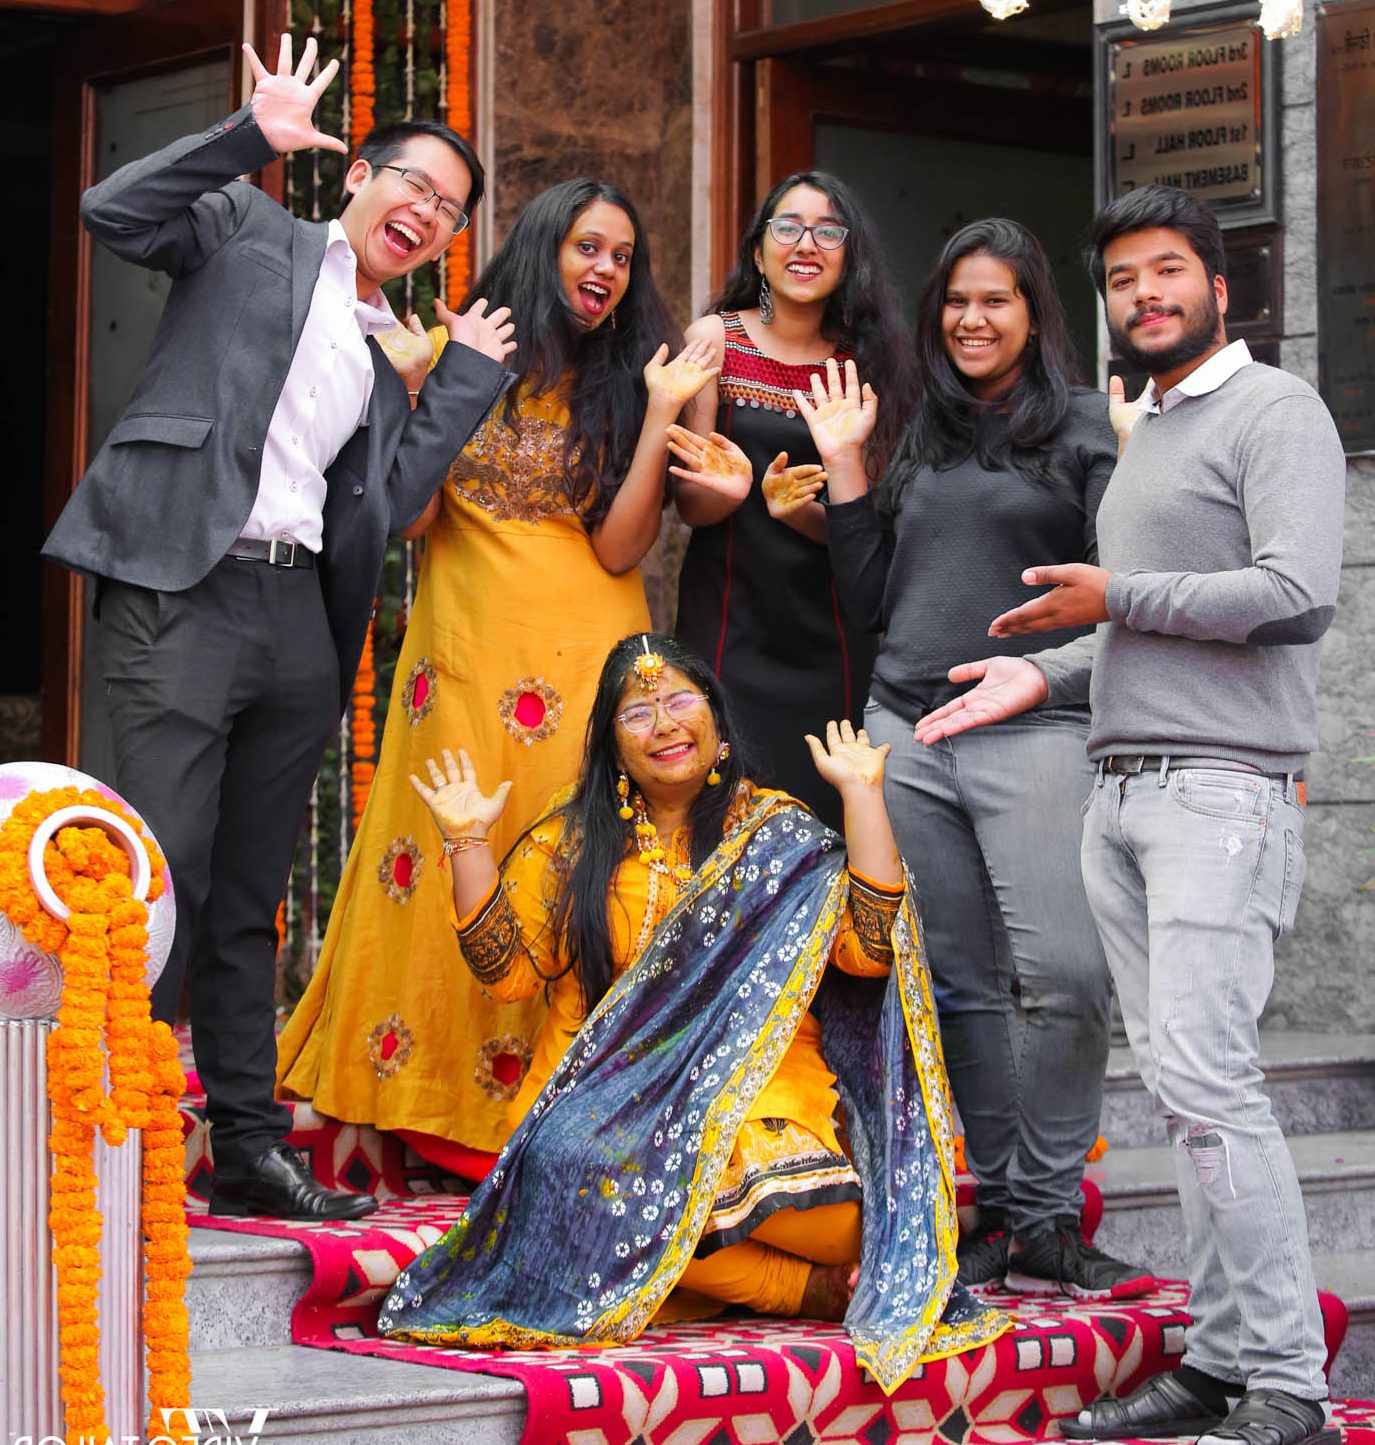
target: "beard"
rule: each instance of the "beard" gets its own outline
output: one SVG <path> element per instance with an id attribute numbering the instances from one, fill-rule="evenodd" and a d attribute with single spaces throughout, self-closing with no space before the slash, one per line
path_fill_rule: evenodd
<path id="1" fill-rule="evenodd" d="M 1206 353 L 1215 345 L 1220 323 L 1220 314 L 1215 293 L 1210 286 L 1203 298 L 1187 310 L 1177 306 L 1155 306 L 1134 311 L 1124 326 L 1108 321 L 1109 335 L 1117 355 L 1135 369 L 1154 375 L 1163 375 Z M 1184 318 L 1184 333 L 1174 344 L 1165 348 L 1147 349 L 1136 345 L 1131 338 L 1134 327 L 1144 317 L 1157 314 L 1177 315 Z"/>

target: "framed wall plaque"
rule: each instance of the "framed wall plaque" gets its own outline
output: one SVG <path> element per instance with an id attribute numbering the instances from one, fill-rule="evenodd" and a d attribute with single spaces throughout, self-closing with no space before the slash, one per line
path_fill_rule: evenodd
<path id="1" fill-rule="evenodd" d="M 1375 0 L 1344 0 L 1319 6 L 1317 22 L 1317 221 L 1319 390 L 1335 419 L 1347 454 L 1375 454 Z"/>
<path id="2" fill-rule="evenodd" d="M 1278 162 L 1274 46 L 1265 43 L 1252 8 L 1223 7 L 1147 34 L 1116 20 L 1098 27 L 1099 94 L 1103 108 L 1098 139 L 1100 205 L 1142 185 L 1159 182 L 1181 187 L 1208 203 L 1224 226 L 1270 223 L 1278 220 Z"/>

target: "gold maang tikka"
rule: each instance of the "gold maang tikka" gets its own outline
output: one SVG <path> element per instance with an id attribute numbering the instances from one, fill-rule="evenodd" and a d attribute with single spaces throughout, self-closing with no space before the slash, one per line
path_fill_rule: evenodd
<path id="1" fill-rule="evenodd" d="M 647 693 L 652 691 L 657 687 L 662 676 L 666 660 L 658 653 L 650 650 L 646 634 L 641 634 L 642 652 L 635 657 L 632 667 L 642 691 Z"/>

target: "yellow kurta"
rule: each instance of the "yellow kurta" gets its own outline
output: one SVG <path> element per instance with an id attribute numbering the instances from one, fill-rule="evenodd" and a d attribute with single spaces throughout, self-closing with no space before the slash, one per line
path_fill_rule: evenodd
<path id="1" fill-rule="evenodd" d="M 449 922 L 450 880 L 435 825 L 407 779 L 444 747 L 467 749 L 486 788 L 508 778 L 515 783 L 491 841 L 497 860 L 580 768 L 584 730 L 605 656 L 617 639 L 650 626 L 640 573 L 612 576 L 597 560 L 586 529 L 562 488 L 566 403 L 547 396 L 521 398 L 519 438 L 499 419 L 488 419 L 450 471 L 439 517 L 427 534 L 415 600 L 396 672 L 375 782 L 339 888 L 316 973 L 279 1040 L 278 1079 L 284 1091 L 343 1121 L 428 1133 L 484 1150 L 497 1150 L 509 1132 L 506 1115 L 541 1031 L 545 1008 L 539 994 L 512 1005 L 485 997 L 458 956 Z"/>
<path id="2" fill-rule="evenodd" d="M 577 976 L 563 968 L 549 924 L 558 885 L 557 859 L 563 820 L 550 818 L 534 827 L 504 865 L 500 887 L 466 918 L 455 921 L 465 959 L 494 997 L 515 1002 L 543 992 L 549 978 L 549 1009 L 525 1083 L 509 1106 L 507 1124 L 512 1131 L 528 1111 L 580 1029 L 585 1012 Z M 824 1062 L 819 1021 L 808 1011 L 776 1071 L 746 1116 L 718 1196 L 718 1208 L 707 1228 L 731 1231 L 758 1205 L 760 1193 L 781 1187 L 798 1193 L 855 1178 L 843 1159 L 835 1125 L 835 1077 Z M 632 848 L 614 876 L 608 910 L 614 972 L 617 977 L 633 964 L 679 897 L 672 881 L 643 863 Z M 892 962 L 887 936 L 903 892 L 877 888 L 851 872 L 851 894 L 832 948 L 831 961 L 848 973 L 883 976 Z M 816 1167 L 786 1181 L 761 1181 L 756 1188 L 742 1187 L 746 1169 L 781 1157 L 816 1156 Z M 681 827 L 665 843 L 667 868 L 688 863 L 687 830 Z M 736 808 L 760 795 L 746 786 Z M 857 927 L 856 911 L 869 910 Z M 762 792 L 785 801 L 786 794 Z"/>

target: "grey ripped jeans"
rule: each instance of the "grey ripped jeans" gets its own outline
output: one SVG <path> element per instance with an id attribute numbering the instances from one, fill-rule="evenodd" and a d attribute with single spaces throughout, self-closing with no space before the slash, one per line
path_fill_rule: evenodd
<path id="1" fill-rule="evenodd" d="M 1309 1252 L 1304 1207 L 1291 1157 L 1271 1110 L 1258 1065 L 1258 1020 L 1273 983 L 1273 942 L 1292 922 L 1303 880 L 1303 816 L 1294 783 L 1241 772 L 1186 768 L 1127 776 L 1103 774 L 1085 813 L 1082 858 L 1085 885 L 1109 960 L 1138 1069 L 1169 1128 L 1186 1231 L 1193 1323 L 1186 1336 L 1187 1363 L 1221 1379 L 1254 1388 L 1278 1388 L 1309 1399 L 1326 1398 L 1323 1334 Z"/>

